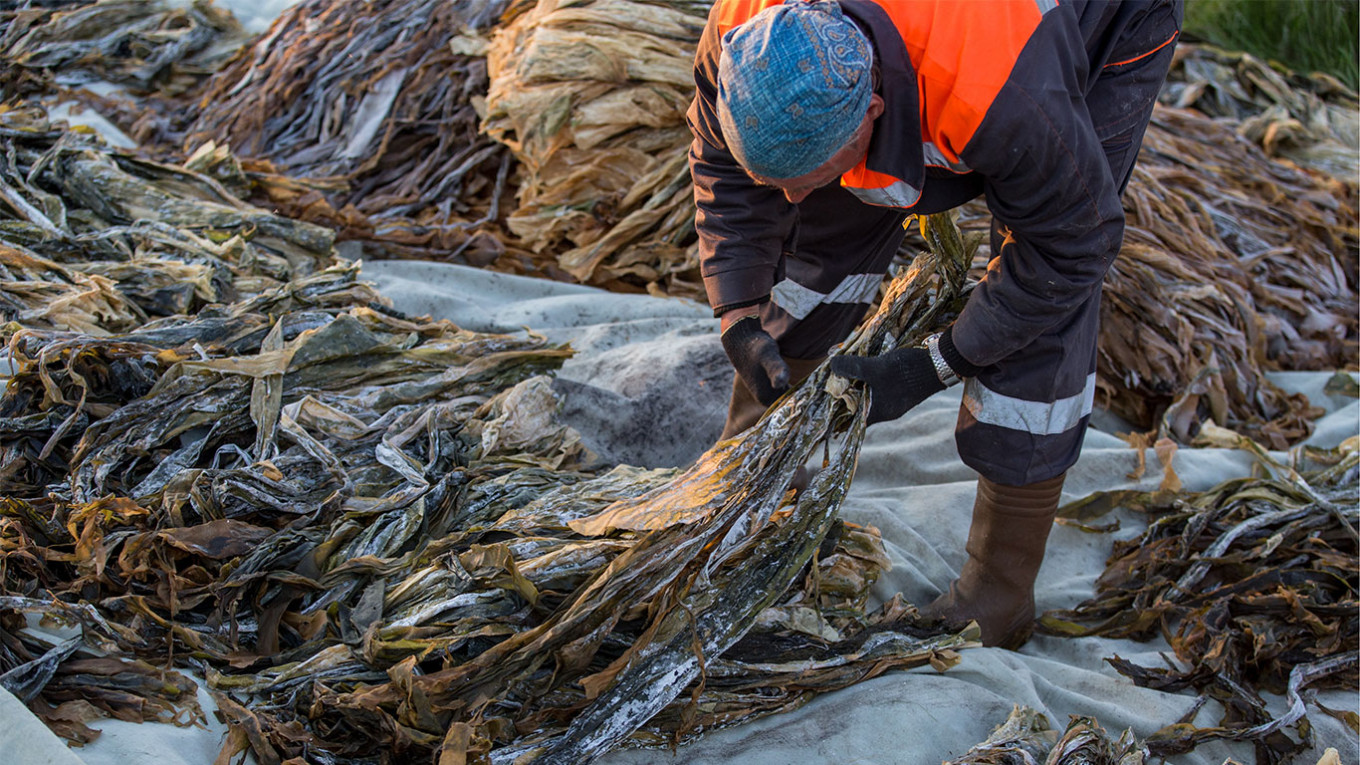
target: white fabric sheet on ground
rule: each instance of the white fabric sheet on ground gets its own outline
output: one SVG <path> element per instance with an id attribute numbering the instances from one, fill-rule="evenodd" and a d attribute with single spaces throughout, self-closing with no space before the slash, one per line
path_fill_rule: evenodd
<path id="1" fill-rule="evenodd" d="M 606 459 L 650 466 L 683 465 L 703 452 L 720 433 L 731 377 L 709 309 L 692 301 L 612 294 L 589 288 L 513 277 L 457 266 L 409 262 L 365 263 L 363 273 L 405 313 L 446 318 L 475 331 L 517 331 L 527 326 L 557 342 L 570 341 L 578 353 L 560 371 L 557 386 L 567 399 L 562 415 Z M 1138 688 L 1103 661 L 1114 654 L 1143 665 L 1160 665 L 1168 645 L 1096 638 L 1074 639 L 1038 636 L 1017 652 L 989 648 L 964 650 L 960 665 L 942 674 L 927 669 L 892 673 L 815 699 L 800 709 L 713 733 L 675 752 L 619 751 L 602 760 L 613 765 L 657 763 L 772 765 L 807 763 L 929 765 L 962 754 L 1004 720 L 1014 703 L 1041 709 L 1058 729 L 1074 714 L 1093 716 L 1113 734 L 1129 726 L 1141 738 L 1178 719 L 1193 705 L 1193 697 Z M 883 599 L 900 590 L 912 603 L 926 603 L 948 585 L 962 565 L 974 491 L 974 474 L 958 459 L 952 436 L 960 396 L 957 388 L 938 394 L 898 421 L 876 425 L 867 437 L 853 486 L 841 510 L 847 520 L 879 527 L 894 566 L 875 589 Z M 88 765 L 157 761 L 162 765 L 210 764 L 225 729 L 215 722 L 208 730 L 110 721 L 95 724 L 105 735 L 76 754 Z M 1091 596 L 1113 539 L 1135 537 L 1144 525 L 1134 513 L 1121 513 L 1121 531 L 1095 535 L 1064 526 L 1054 528 L 1036 592 L 1039 609 L 1071 607 Z M 1149 450 L 1145 476 L 1132 480 L 1139 455 L 1116 435 L 1093 429 L 1064 489 L 1065 501 L 1103 490 L 1157 487 L 1163 475 Z M 1321 389 L 1329 374 L 1281 374 L 1276 380 L 1329 410 L 1311 441 L 1327 448 L 1360 433 L 1360 403 L 1330 397 Z M 1200 490 L 1252 472 L 1253 458 L 1241 451 L 1181 448 L 1172 464 L 1188 490 Z M 1297 762 L 1314 763 L 1326 748 L 1335 747 L 1346 764 L 1360 760 L 1360 742 L 1347 726 L 1310 706 L 1316 746 Z M 1250 745 L 1215 741 L 1169 761 L 1197 765 L 1254 761 Z M 1355 691 L 1321 694 L 1329 708 L 1358 711 Z M 17 765 L 56 762 L 37 747 Z M 1217 721 L 1214 703 L 1196 718 L 1204 726 Z"/>

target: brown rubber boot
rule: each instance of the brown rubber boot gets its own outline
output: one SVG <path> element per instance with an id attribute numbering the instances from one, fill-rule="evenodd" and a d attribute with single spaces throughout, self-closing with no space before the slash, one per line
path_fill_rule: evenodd
<path id="1" fill-rule="evenodd" d="M 969 556 L 958 578 L 948 590 L 923 610 L 924 615 L 959 624 L 976 619 L 981 629 L 981 638 L 984 645 L 1015 649 L 1027 641 L 1032 632 L 1035 613 L 1034 583 L 1043 559 L 1047 541 L 1057 510 L 1066 473 L 1051 479 L 1019 487 L 1001 485 L 980 477 L 966 549 Z"/>
<path id="2" fill-rule="evenodd" d="M 724 429 L 719 440 L 724 440 L 739 434 L 754 425 L 766 411 L 766 407 L 759 402 L 739 377 L 734 377 L 732 392 L 729 403 L 729 410 Z M 794 387 L 814 371 L 826 358 L 804 360 L 782 357 L 790 368 L 790 387 Z"/>

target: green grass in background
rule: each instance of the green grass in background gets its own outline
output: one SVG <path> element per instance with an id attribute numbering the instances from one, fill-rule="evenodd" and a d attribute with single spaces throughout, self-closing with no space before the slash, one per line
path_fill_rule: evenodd
<path id="1" fill-rule="evenodd" d="M 1323 71 L 1336 77 L 1353 89 L 1360 87 L 1360 0 L 1186 0 L 1185 33 L 1188 39 L 1198 39 L 1226 49 L 1244 51 L 1266 60 L 1273 60 L 1302 74 L 1314 71 Z"/>

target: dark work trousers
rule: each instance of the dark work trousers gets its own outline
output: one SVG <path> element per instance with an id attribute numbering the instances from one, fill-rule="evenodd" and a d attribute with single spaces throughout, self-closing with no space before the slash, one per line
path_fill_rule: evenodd
<path id="1" fill-rule="evenodd" d="M 1053 478 L 1070 468 L 1079 454 L 1094 401 L 1100 297 L 1098 292 L 1066 320 L 966 382 L 955 438 L 963 461 L 991 481 L 1017 487 Z M 779 343 L 782 355 L 815 365 L 863 319 L 902 240 L 905 215 L 935 213 L 961 204 L 981 193 L 981 180 L 970 175 L 941 177 L 929 175 L 920 202 L 910 210 L 871 206 L 835 184 L 817 190 L 799 205 L 799 222 L 792 251 L 785 254 L 783 273 L 761 313 L 763 325 Z M 1086 95 L 1086 104 L 1121 194 L 1128 183 L 1141 142 L 1172 58 L 1174 43 L 1151 49 L 1174 36 L 1180 20 L 1169 13 L 1164 17 L 1146 19 L 1124 45 L 1117 46 Z M 747 412 L 740 423 L 732 418 L 739 402 L 734 398 L 725 435 L 731 435 L 756 421 Z M 993 225 L 992 251 L 999 254 L 1006 231 Z M 974 412 L 986 412 L 984 423 Z"/>

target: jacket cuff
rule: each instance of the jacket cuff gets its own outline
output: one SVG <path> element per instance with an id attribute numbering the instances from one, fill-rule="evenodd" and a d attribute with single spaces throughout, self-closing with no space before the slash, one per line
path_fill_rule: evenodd
<path id="1" fill-rule="evenodd" d="M 950 325 L 941 335 L 938 346 L 940 354 L 952 370 L 962 378 L 973 378 L 982 372 L 983 368 L 970 362 L 960 353 L 953 340 L 953 325 Z"/>
<path id="2" fill-rule="evenodd" d="M 704 277 L 704 283 L 709 303 L 716 316 L 733 309 L 754 305 L 759 305 L 769 301 L 773 286 L 774 268 L 748 268 L 744 269 L 721 271 Z"/>

